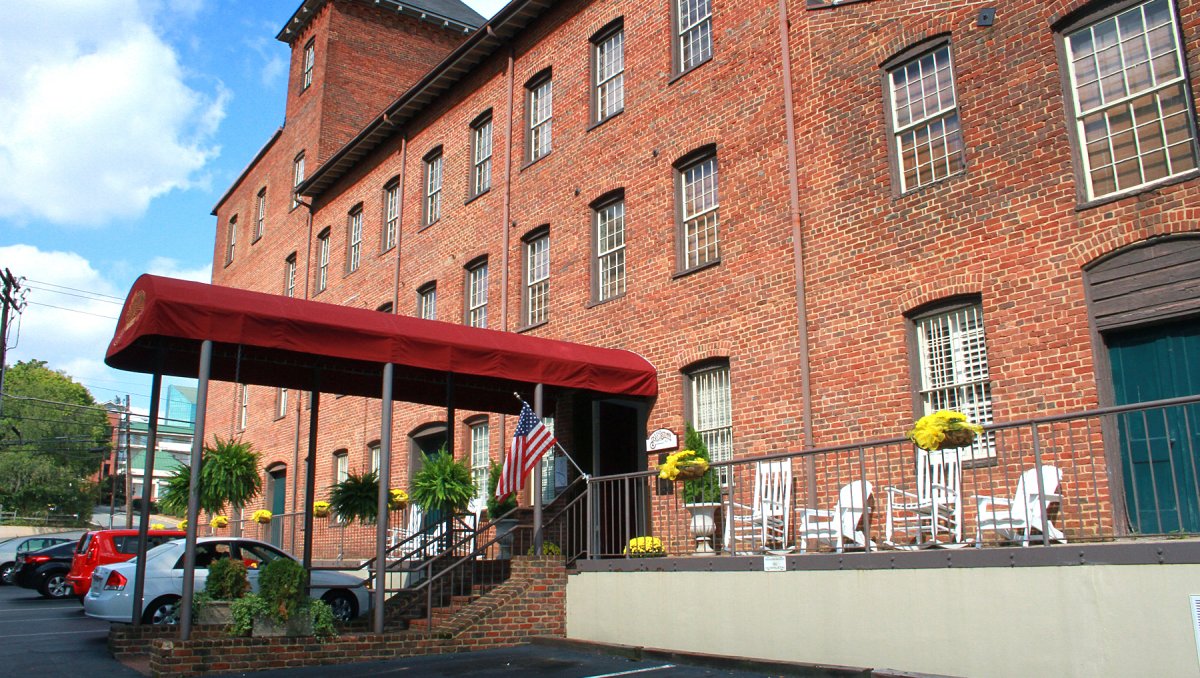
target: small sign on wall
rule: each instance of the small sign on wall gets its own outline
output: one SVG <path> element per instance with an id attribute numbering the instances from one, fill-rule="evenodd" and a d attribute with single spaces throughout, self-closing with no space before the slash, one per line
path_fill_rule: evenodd
<path id="1" fill-rule="evenodd" d="M 678 437 L 671 429 L 662 428 L 651 433 L 647 439 L 647 451 L 651 452 L 678 449 Z"/>
<path id="2" fill-rule="evenodd" d="M 763 572 L 786 572 L 786 560 L 785 556 L 779 555 L 767 555 L 763 557 Z"/>

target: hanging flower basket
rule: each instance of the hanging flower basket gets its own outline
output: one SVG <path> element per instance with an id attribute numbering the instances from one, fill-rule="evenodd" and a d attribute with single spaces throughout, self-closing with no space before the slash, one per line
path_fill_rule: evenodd
<path id="1" fill-rule="evenodd" d="M 920 448 L 930 451 L 962 447 L 972 444 L 976 436 L 983 432 L 982 426 L 968 422 L 965 415 L 957 411 L 940 410 L 919 419 L 907 434 L 908 438 Z"/>
<path id="2" fill-rule="evenodd" d="M 403 489 L 394 488 L 389 491 L 390 495 L 388 505 L 390 510 L 395 511 L 399 511 L 403 510 L 408 506 L 409 498 L 408 494 Z"/>
<path id="3" fill-rule="evenodd" d="M 659 478 L 674 481 L 682 481 L 698 479 L 708 472 L 709 466 L 708 462 L 692 450 L 682 450 L 668 455 L 667 460 L 659 468 Z"/>
<path id="4" fill-rule="evenodd" d="M 187 527 L 187 520 L 185 519 L 180 521 L 177 525 L 176 529 L 182 531 L 186 531 Z"/>
<path id="5" fill-rule="evenodd" d="M 210 526 L 214 529 L 219 529 L 224 528 L 228 526 L 229 520 L 226 516 L 221 515 L 217 515 L 212 518 L 210 522 Z"/>
<path id="6" fill-rule="evenodd" d="M 251 520 L 257 523 L 265 525 L 270 523 L 273 517 L 272 513 L 269 510 L 261 509 L 254 512 L 251 517 Z"/>
<path id="7" fill-rule="evenodd" d="M 330 506 L 329 502 L 323 501 L 318 501 L 313 503 L 312 514 L 315 517 L 321 518 L 328 517 L 330 513 Z"/>

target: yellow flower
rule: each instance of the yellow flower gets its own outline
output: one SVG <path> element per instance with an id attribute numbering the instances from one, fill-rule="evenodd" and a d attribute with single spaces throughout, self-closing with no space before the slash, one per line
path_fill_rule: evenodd
<path id="1" fill-rule="evenodd" d="M 186 531 L 187 527 L 187 519 L 179 521 L 176 527 L 177 530 Z"/>
<path id="2" fill-rule="evenodd" d="M 225 528 L 228 524 L 229 520 L 226 516 L 221 515 L 217 515 L 211 519 L 210 526 L 215 529 Z"/>
<path id="3" fill-rule="evenodd" d="M 323 501 L 314 501 L 312 513 L 315 517 L 323 517 L 329 515 L 330 506 L 329 502 Z"/>
<path id="4" fill-rule="evenodd" d="M 700 468 L 698 474 L 702 475 L 708 471 L 709 464 L 694 451 L 685 449 L 668 455 L 667 459 L 659 468 L 659 479 L 672 480 L 677 480 L 681 470 L 685 468 L 689 469 Z"/>
<path id="5" fill-rule="evenodd" d="M 273 516 L 271 512 L 265 509 L 261 509 L 255 511 L 252 515 L 251 519 L 255 522 L 262 524 L 266 524 L 271 522 Z"/>
<path id="6" fill-rule="evenodd" d="M 947 410 L 940 410 L 920 418 L 908 433 L 908 438 L 921 448 L 927 450 L 938 450 L 946 438 L 948 432 L 968 430 L 974 435 L 982 434 L 983 430 L 982 426 L 968 422 L 966 416 L 959 412 Z"/>
<path id="7" fill-rule="evenodd" d="M 402 510 L 408 503 L 409 497 L 403 489 L 393 488 L 389 492 L 389 508 L 392 510 Z"/>
<path id="8" fill-rule="evenodd" d="M 152 523 L 149 528 L 151 530 L 165 530 L 165 525 L 158 523 Z"/>
<path id="9" fill-rule="evenodd" d="M 641 556 L 661 556 L 666 554 L 660 539 L 650 536 L 644 536 L 631 539 L 625 552 L 636 557 Z"/>

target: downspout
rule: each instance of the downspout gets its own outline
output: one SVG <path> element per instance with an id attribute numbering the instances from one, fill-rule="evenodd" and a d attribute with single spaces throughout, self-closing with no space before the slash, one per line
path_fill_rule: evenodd
<path id="1" fill-rule="evenodd" d="M 802 416 L 805 449 L 814 448 L 812 436 L 813 417 L 810 360 L 805 283 L 803 233 L 799 194 L 799 175 L 789 33 L 789 25 L 786 0 L 778 0 L 779 29 L 782 59 L 782 70 L 789 184 L 790 223 L 792 232 L 794 265 L 796 281 L 795 290 L 797 310 L 798 347 L 801 371 L 801 388 L 803 401 Z M 816 497 L 815 463 L 812 456 L 808 456 L 805 463 L 809 497 Z"/>
<path id="2" fill-rule="evenodd" d="M 401 165 L 397 189 L 397 221 L 395 239 L 395 245 L 396 251 L 394 277 L 394 291 L 392 307 L 394 314 L 399 314 L 399 295 L 401 264 L 402 235 L 405 177 L 407 160 L 406 156 L 407 148 L 407 139 L 405 133 L 401 138 Z"/>
<path id="3" fill-rule="evenodd" d="M 501 307 L 503 330 L 508 331 L 507 293 L 508 289 L 508 264 L 510 240 L 511 212 L 511 176 L 513 141 L 514 93 L 514 48 L 510 45 L 507 60 L 507 97 L 504 188 L 502 215 L 502 240 L 503 244 L 502 265 L 502 288 Z M 501 415 L 500 420 L 500 441 L 507 440 L 507 417 Z M 488 28 L 490 34 L 491 30 L 490 24 Z"/>

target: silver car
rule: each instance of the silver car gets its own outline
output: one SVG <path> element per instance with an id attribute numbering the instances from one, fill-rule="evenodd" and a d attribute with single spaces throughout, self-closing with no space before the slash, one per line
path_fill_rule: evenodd
<path id="1" fill-rule="evenodd" d="M 178 539 L 148 550 L 146 556 L 146 578 L 141 615 L 142 623 L 156 625 L 178 623 L 178 607 L 183 588 L 184 540 Z M 136 560 L 95 567 L 88 594 L 82 600 L 87 616 L 114 622 L 132 623 Z M 203 591 L 208 573 L 208 565 L 215 559 L 228 557 L 240 559 L 248 565 L 248 576 L 252 591 L 257 592 L 259 588 L 259 568 L 278 558 L 295 559 L 271 545 L 257 540 L 227 537 L 211 537 L 197 539 L 195 579 L 195 591 Z M 347 621 L 370 610 L 370 598 L 363 579 L 340 572 L 316 570 L 311 573 L 310 596 L 328 602 L 337 621 Z"/>
<path id="2" fill-rule="evenodd" d="M 58 544 L 77 541 L 82 534 L 81 530 L 74 532 L 34 535 L 10 538 L 0 541 L 0 584 L 12 584 L 12 574 L 16 559 L 20 555 Z"/>

